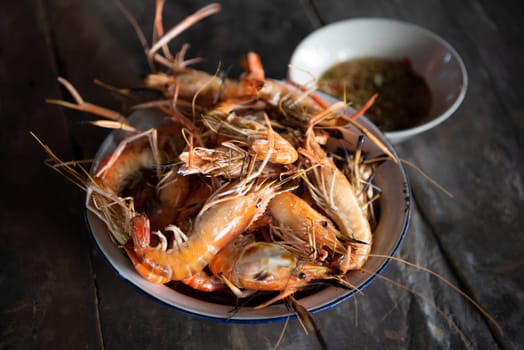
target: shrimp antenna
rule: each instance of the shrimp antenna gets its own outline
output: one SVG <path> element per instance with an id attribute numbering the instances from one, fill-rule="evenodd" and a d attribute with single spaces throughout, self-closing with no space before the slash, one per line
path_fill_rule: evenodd
<path id="1" fill-rule="evenodd" d="M 307 70 L 300 67 L 295 66 L 291 64 L 287 64 L 289 69 L 294 69 L 302 72 L 308 75 L 309 79 L 306 83 L 302 83 L 301 85 L 290 80 L 286 80 L 286 83 L 290 83 L 289 84 L 302 90 L 305 88 L 308 89 L 308 88 L 312 91 L 316 90 L 317 81 L 316 76 L 315 78 L 314 74 Z M 309 85 L 313 85 L 313 87 L 309 87 Z"/>
<path id="2" fill-rule="evenodd" d="M 281 332 L 277 341 L 273 347 L 273 349 L 271 350 L 277 350 L 284 337 L 288 324 L 289 324 L 290 316 L 289 316 L 287 317 Z"/>
<path id="3" fill-rule="evenodd" d="M 115 129 L 121 129 L 133 132 L 137 130 L 128 123 L 124 115 L 104 107 L 85 102 L 81 96 L 72 84 L 64 78 L 58 76 L 57 80 L 72 96 L 76 103 L 73 103 L 61 100 L 53 99 L 46 99 L 46 103 L 55 104 L 64 107 L 102 117 L 109 120 L 101 121 L 95 121 L 90 123 L 98 126 L 107 127 Z"/>
<path id="4" fill-rule="evenodd" d="M 368 130 L 357 122 L 358 121 L 350 118 L 346 120 L 356 128 L 369 139 L 396 164 L 399 162 L 398 157 L 394 155 L 382 141 Z"/>
<path id="5" fill-rule="evenodd" d="M 498 333 L 503 336 L 504 334 L 503 330 L 493 317 L 477 302 L 471 297 L 457 287 L 448 280 L 441 275 L 429 269 L 419 265 L 410 262 L 404 259 L 393 256 L 390 256 L 378 254 L 371 254 L 368 256 L 372 256 L 382 258 L 387 258 L 405 264 L 405 265 L 419 270 L 428 273 L 437 278 L 445 284 L 451 288 L 463 297 L 482 313 L 481 314 L 489 320 L 495 327 Z"/>
<path id="6" fill-rule="evenodd" d="M 310 312 L 303 306 L 292 296 L 287 296 L 284 300 L 287 306 L 294 312 L 307 335 L 309 330 L 311 332 L 314 334 L 323 350 L 327 350 L 327 345 L 323 337 Z"/>
<path id="7" fill-rule="evenodd" d="M 165 2 L 164 0 L 156 0 L 155 7 L 154 23 L 153 28 L 152 45 L 154 45 L 158 39 L 164 35 L 164 30 L 162 21 L 163 15 L 163 10 Z M 167 46 L 163 46 L 164 55 L 169 58 L 173 58 Z"/>
<path id="8" fill-rule="evenodd" d="M 90 175 L 88 171 L 83 167 L 81 165 L 79 161 L 74 161 L 66 162 L 61 160 L 52 150 L 49 146 L 42 141 L 31 131 L 30 133 L 32 137 L 36 140 L 45 151 L 49 157 L 45 162 L 46 165 L 63 176 L 72 183 L 83 190 L 87 190 L 87 183 L 90 179 Z"/>
<path id="9" fill-rule="evenodd" d="M 416 171 L 432 184 L 434 186 L 445 194 L 450 198 L 454 198 L 454 195 L 426 173 L 418 166 L 412 162 L 404 159 L 400 159 L 402 163 L 407 165 Z"/>
<path id="10" fill-rule="evenodd" d="M 136 20 L 126 7 L 122 3 L 120 0 L 114 0 L 114 2 L 121 12 L 131 25 L 135 32 L 137 36 L 139 41 L 143 48 L 151 71 L 153 72 L 156 70 L 152 60 L 147 56 L 149 50 L 149 46 L 143 32 L 138 24 Z"/>
<path id="11" fill-rule="evenodd" d="M 196 92 L 193 97 L 191 104 L 192 108 L 192 113 L 193 123 L 197 122 L 196 121 L 196 100 L 199 95 L 203 91 L 212 83 L 213 83 L 218 76 L 221 68 L 221 66 L 220 61 L 219 63 L 216 70 L 214 75 L 207 80 Z"/>
<path id="12" fill-rule="evenodd" d="M 152 59 L 155 54 L 159 49 L 163 47 L 174 38 L 197 22 L 213 14 L 218 13 L 221 9 L 221 5 L 217 3 L 212 3 L 202 8 L 186 18 L 172 28 L 161 37 L 159 39 L 151 48 L 148 53 L 148 59 Z"/>
<path id="13" fill-rule="evenodd" d="M 380 274 L 375 275 L 384 280 L 389 282 L 394 285 L 411 293 L 422 300 L 427 303 L 440 315 L 445 319 L 446 319 L 453 329 L 454 328 L 456 330 L 468 349 L 473 349 L 471 342 L 465 335 L 458 325 L 450 318 L 446 315 L 444 311 L 441 309 L 434 303 L 422 294 L 418 292 L 413 289 L 403 285 L 398 282 L 391 279 Z M 365 269 L 362 270 L 366 271 Z"/>

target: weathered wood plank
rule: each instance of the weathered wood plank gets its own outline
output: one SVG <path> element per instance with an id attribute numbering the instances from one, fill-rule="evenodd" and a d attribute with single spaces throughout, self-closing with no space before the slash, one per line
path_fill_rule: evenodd
<path id="1" fill-rule="evenodd" d="M 55 174 L 43 164 L 44 152 L 28 132 L 33 131 L 62 155 L 69 158 L 72 154 L 68 138 L 68 130 L 63 113 L 43 103 L 48 93 L 58 93 L 55 81 L 56 70 L 45 12 L 40 3 L 18 2 L 2 7 L 0 14 L 1 31 L 0 36 L 0 117 L 2 121 L 0 160 L 3 167 L 0 177 L 3 185 L 0 215 L 2 243 L 0 247 L 1 266 L 0 271 L 0 348 L 11 349 L 44 348 L 100 348 L 101 338 L 97 326 L 98 322 L 94 287 L 88 251 L 87 238 L 82 224 L 80 191 L 75 191 L 59 176 Z"/>

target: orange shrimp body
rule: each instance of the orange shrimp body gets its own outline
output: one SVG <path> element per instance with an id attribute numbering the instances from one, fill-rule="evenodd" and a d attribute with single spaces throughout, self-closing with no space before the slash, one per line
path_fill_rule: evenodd
<path id="1" fill-rule="evenodd" d="M 321 165 L 311 169 L 311 183 L 307 184 L 313 198 L 317 204 L 324 209 L 337 225 L 340 231 L 348 238 L 353 240 L 350 261 L 346 267 L 348 270 L 359 269 L 364 265 L 370 253 L 372 244 L 372 233 L 370 225 L 364 210 L 362 209 L 354 192 L 353 187 L 345 175 L 335 165 L 333 159 L 326 154 L 315 140 L 312 127 L 307 131 L 306 142 L 306 149 L 301 151 L 312 163 Z"/>
<path id="2" fill-rule="evenodd" d="M 372 243 L 372 234 L 369 222 L 365 213 L 360 206 L 356 196 L 351 185 L 343 173 L 338 168 L 322 167 L 318 169 L 319 177 L 323 179 L 325 183 L 317 197 L 317 201 L 327 204 L 324 207 L 329 216 L 333 219 L 341 231 L 349 238 L 353 240 L 350 262 L 348 268 L 349 270 L 360 269 L 365 263 L 371 251 Z"/>
<path id="3" fill-rule="evenodd" d="M 256 86 L 248 82 L 228 79 L 223 79 L 205 72 L 192 69 L 185 67 L 182 71 L 174 73 L 176 75 L 168 75 L 164 73 L 159 73 L 149 74 L 145 80 L 145 86 L 162 91 L 166 96 L 171 98 L 176 94 L 178 100 L 191 102 L 194 100 L 199 106 L 210 108 L 218 101 L 229 98 L 237 98 L 243 96 L 248 98 L 256 95 L 257 91 Z"/>
<path id="4" fill-rule="evenodd" d="M 288 140 L 287 140 L 282 136 L 275 132 L 274 137 L 274 152 L 270 156 L 268 161 L 279 164 L 291 164 L 295 162 L 298 158 L 298 153 Z M 270 151 L 270 142 L 266 138 L 260 137 L 253 137 L 253 139 L 251 142 L 251 147 L 256 153 L 258 159 L 264 159 L 265 155 Z"/>
<path id="5" fill-rule="evenodd" d="M 288 241 L 292 235 L 305 242 L 312 242 L 321 255 L 321 260 L 325 259 L 329 251 L 333 252 L 337 251 L 343 254 L 346 252 L 336 236 L 342 236 L 332 223 L 330 219 L 321 214 L 314 209 L 304 200 L 290 192 L 283 192 L 272 199 L 268 207 L 268 210 L 273 220 L 273 224 L 283 229 L 283 240 Z"/>
<path id="6" fill-rule="evenodd" d="M 179 280 L 187 278 L 204 269 L 215 255 L 232 240 L 242 232 L 265 211 L 267 204 L 274 194 L 274 188 L 270 185 L 266 185 L 261 188 L 247 193 L 219 199 L 215 202 L 208 203 L 196 217 L 191 234 L 188 239 L 179 246 L 167 250 L 165 246 L 149 247 L 150 233 L 148 217 L 140 215 L 133 218 L 132 235 L 136 252 L 143 264 L 150 266 L 159 274 L 171 280 Z"/>
<path id="7" fill-rule="evenodd" d="M 251 242 L 245 239 L 240 239 L 229 245 L 223 250 L 211 261 L 209 268 L 216 276 L 220 276 L 236 287 L 249 290 L 280 291 L 278 296 L 257 307 L 263 307 L 292 294 L 314 280 L 330 278 L 332 272 L 330 268 L 311 263 L 303 263 L 297 255 L 281 244 L 264 242 Z"/>
<path id="8" fill-rule="evenodd" d="M 163 284 L 169 282 L 169 280 L 163 276 L 154 272 L 151 268 L 141 263 L 139 259 L 131 246 L 125 245 L 123 248 L 131 261 L 136 271 L 144 278 L 149 281 L 154 283 Z"/>
<path id="9" fill-rule="evenodd" d="M 227 288 L 227 286 L 223 280 L 213 275 L 208 275 L 205 271 L 201 271 L 189 277 L 181 280 L 181 282 L 187 285 L 196 290 L 207 292 L 211 292 Z"/>
<path id="10" fill-rule="evenodd" d="M 307 125 L 311 117 L 321 112 L 323 108 L 310 98 L 307 93 L 300 93 L 295 91 L 291 88 L 279 82 L 271 80 L 265 80 L 263 86 L 258 93 L 258 97 L 262 100 L 266 101 L 269 105 L 279 109 L 286 118 L 286 120 L 289 124 L 303 128 Z"/>

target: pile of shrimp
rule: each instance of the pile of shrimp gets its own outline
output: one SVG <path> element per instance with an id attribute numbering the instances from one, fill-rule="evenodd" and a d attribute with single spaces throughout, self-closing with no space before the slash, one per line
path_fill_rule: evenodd
<path id="1" fill-rule="evenodd" d="M 157 9 L 155 28 L 157 39 L 148 50 L 148 60 L 162 68 L 148 75 L 144 82 L 145 87 L 154 92 L 154 99 L 132 106 L 135 111 L 162 113 L 161 127 L 139 130 L 123 114 L 86 102 L 67 80 L 58 78 L 76 101 L 48 100 L 53 103 L 101 117 L 92 124 L 117 130 L 125 136 L 114 149 L 88 172 L 79 162 L 63 162 L 44 144 L 50 158 L 47 163 L 85 190 L 87 208 L 105 223 L 112 239 L 129 258 L 138 273 L 150 282 L 165 284 L 176 281 L 203 292 L 229 291 L 237 298 L 245 298 L 256 293 L 272 292 L 256 308 L 262 308 L 314 286 L 317 281 L 330 282 L 353 289 L 346 279 L 347 274 L 363 267 L 371 251 L 376 220 L 373 203 L 381 193 L 373 184 L 375 168 L 380 161 L 395 159 L 385 146 L 358 123 L 358 119 L 373 102 L 373 98 L 360 110 L 348 115 L 344 101 L 329 105 L 311 91 L 295 84 L 267 79 L 259 56 L 253 52 L 247 53 L 245 71 L 239 79 L 229 79 L 190 68 L 195 59 L 185 59 L 187 47 L 172 55 L 166 43 L 196 22 L 221 9 L 216 3 L 198 11 L 167 32 L 161 26 L 161 9 Z M 326 142 L 340 129 L 360 134 L 359 143 L 333 153 L 326 151 Z M 374 142 L 386 155 L 379 160 L 367 159 L 361 148 L 364 142 Z"/>

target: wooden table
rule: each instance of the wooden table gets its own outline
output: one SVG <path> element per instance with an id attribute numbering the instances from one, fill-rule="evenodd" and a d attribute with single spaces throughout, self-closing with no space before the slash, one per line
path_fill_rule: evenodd
<path id="1" fill-rule="evenodd" d="M 122 101 L 93 83 L 95 78 L 120 87 L 135 86 L 149 70 L 143 50 L 131 25 L 113 1 L 78 1 L 50 0 L 11 2 L 0 10 L 0 96 L 2 181 L 0 267 L 0 349 L 50 348 L 55 349 L 101 348 L 270 349 L 276 344 L 284 324 L 245 325 L 216 323 L 188 317 L 155 302 L 120 280 L 90 241 L 82 215 L 83 194 L 42 164 L 45 154 L 28 132 L 32 130 L 65 159 L 91 158 L 107 131 L 85 125 L 81 114 L 44 103 L 45 98 L 71 98 L 56 82 L 57 75 L 68 78 L 87 100 L 118 110 Z M 398 146 L 399 156 L 418 165 L 455 195 L 452 200 L 413 170 L 409 170 L 414 199 L 411 227 L 398 256 L 443 275 L 483 306 L 501 326 L 503 334 L 469 302 L 430 274 L 391 262 L 384 275 L 388 280 L 379 279 L 358 296 L 314 317 L 330 348 L 415 348 L 520 348 L 524 343 L 524 257 L 523 228 L 524 181 L 523 152 L 524 116 L 522 7 L 520 2 L 476 0 L 406 1 L 325 1 L 314 1 L 324 23 L 350 18 L 368 16 L 394 18 L 419 24 L 443 37 L 460 53 L 468 69 L 469 87 L 465 100 L 453 117 L 442 125 Z M 292 50 L 313 28 L 314 20 L 304 1 L 244 1 L 224 0 L 222 12 L 184 33 L 174 44 L 191 43 L 191 53 L 209 59 L 199 67 L 213 72 L 218 62 L 234 77 L 240 73 L 239 60 L 249 50 L 256 50 L 264 60 L 267 76 L 284 79 Z M 121 0 L 150 39 L 155 1 Z M 279 348 L 287 349 L 319 347 L 315 338 L 305 335 L 298 322 L 290 322 Z M 171 0 L 163 13 L 166 26 L 172 25 L 208 2 Z"/>

